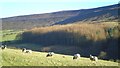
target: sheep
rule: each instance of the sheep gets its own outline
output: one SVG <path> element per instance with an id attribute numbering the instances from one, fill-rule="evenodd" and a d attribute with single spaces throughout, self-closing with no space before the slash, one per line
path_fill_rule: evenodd
<path id="1" fill-rule="evenodd" d="M 7 46 L 5 45 L 0 47 L 2 48 L 1 49 L 3 50 L 7 48 Z"/>
<path id="2" fill-rule="evenodd" d="M 49 52 L 46 56 L 46 57 L 50 57 L 54 55 L 54 52 Z"/>
<path id="3" fill-rule="evenodd" d="M 80 58 L 80 54 L 76 54 L 73 56 L 73 60 L 76 59 Z"/>
<path id="4" fill-rule="evenodd" d="M 90 60 L 93 61 L 98 61 L 98 57 L 90 55 Z"/>
<path id="5" fill-rule="evenodd" d="M 27 53 L 32 53 L 32 50 L 27 50 L 25 47 L 24 49 L 23 47 L 22 52 Z"/>

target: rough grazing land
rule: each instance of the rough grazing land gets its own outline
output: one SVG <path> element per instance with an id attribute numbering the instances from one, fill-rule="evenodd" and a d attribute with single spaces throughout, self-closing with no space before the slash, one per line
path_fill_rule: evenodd
<path id="1" fill-rule="evenodd" d="M 55 54 L 54 56 L 50 57 L 46 57 L 46 54 L 48 53 L 42 52 L 35 52 L 35 51 L 32 53 L 21 53 L 23 52 L 19 49 L 5 49 L 7 50 L 3 50 L 1 51 L 2 57 L 2 64 L 0 65 L 7 66 L 118 66 L 118 63 L 109 61 L 101 60 L 96 61 L 98 62 L 94 62 L 90 61 L 90 60 L 89 58 L 81 57 L 81 58 L 77 60 L 73 60 L 72 58 L 73 58 L 72 56 L 68 55 Z"/>

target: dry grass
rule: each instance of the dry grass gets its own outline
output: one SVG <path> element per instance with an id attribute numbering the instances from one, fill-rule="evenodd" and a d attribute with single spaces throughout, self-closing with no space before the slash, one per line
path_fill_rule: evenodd
<path id="1" fill-rule="evenodd" d="M 52 57 L 48 57 L 48 58 L 46 57 L 47 53 L 43 52 L 37 52 L 33 51 L 31 54 L 27 53 L 22 53 L 22 52 L 21 50 L 13 49 L 7 49 L 5 50 L 4 50 L 0 53 L 2 53 L 2 65 L 5 66 L 118 66 L 118 63 L 109 61 L 101 60 L 97 61 L 99 62 L 94 62 L 90 61 L 90 60 L 89 58 L 81 57 L 81 58 L 77 60 L 73 60 L 72 58 L 74 57 L 69 55 L 56 54 Z"/>
<path id="2" fill-rule="evenodd" d="M 118 38 L 119 37 L 118 32 L 119 32 L 118 29 L 118 23 L 116 22 L 105 22 L 101 23 L 93 24 L 87 23 L 73 24 L 62 25 L 58 25 L 47 27 L 34 28 L 30 30 L 28 30 L 34 34 L 43 34 L 51 32 L 57 32 L 62 31 L 70 33 L 72 33 L 84 36 L 88 39 L 91 39 L 95 41 L 101 40 L 105 40 L 108 34 L 107 33 L 105 30 L 111 28 L 116 28 L 114 32 L 111 34 L 114 34 L 113 37 L 117 37 Z"/>

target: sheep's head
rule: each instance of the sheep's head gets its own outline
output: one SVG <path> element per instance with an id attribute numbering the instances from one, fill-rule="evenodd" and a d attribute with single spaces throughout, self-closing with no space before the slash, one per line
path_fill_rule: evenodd
<path id="1" fill-rule="evenodd" d="M 23 47 L 22 52 L 25 52 L 26 50 L 26 48 L 24 48 Z"/>
<path id="2" fill-rule="evenodd" d="M 90 58 L 95 58 L 91 55 L 90 53 Z"/>

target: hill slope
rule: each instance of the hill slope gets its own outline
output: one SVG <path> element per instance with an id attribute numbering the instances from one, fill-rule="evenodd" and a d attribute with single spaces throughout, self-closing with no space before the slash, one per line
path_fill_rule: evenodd
<path id="1" fill-rule="evenodd" d="M 94 63 L 96 62 L 91 62 L 89 58 L 85 58 L 83 57 L 78 60 L 73 60 L 72 58 L 74 57 L 67 55 L 65 55 L 56 54 L 52 57 L 48 57 L 47 59 L 46 54 L 48 53 L 38 52 L 34 52 L 30 54 L 28 53 L 22 53 L 21 50 L 13 49 L 8 49 L 1 51 L 2 55 L 2 62 L 3 64 L 1 65 L 6 66 L 118 66 L 118 63 L 109 61 L 99 60 L 97 61 L 99 62 Z M 64 56 L 64 59 L 63 57 Z"/>
<path id="2" fill-rule="evenodd" d="M 67 11 L 63 11 L 50 13 L 40 14 L 26 15 L 22 16 L 18 16 L 6 18 L 2 18 L 2 28 L 5 29 L 27 29 L 35 27 L 46 26 L 48 26 L 58 24 L 63 24 L 72 23 L 80 21 L 98 21 L 96 22 L 101 21 L 117 21 L 118 19 L 118 10 L 120 10 L 120 6 L 117 4 L 109 6 L 108 6 L 96 8 L 90 9 L 74 10 Z"/>
<path id="3" fill-rule="evenodd" d="M 2 18 L 2 29 L 27 29 L 35 27 L 45 26 L 49 26 L 55 23 L 56 22 L 58 22 L 70 17 L 77 15 L 79 12 L 80 11 L 77 10 L 73 11 L 63 11 L 50 13 L 40 14 L 27 15 L 19 16 L 4 18 Z"/>
<path id="4" fill-rule="evenodd" d="M 95 22 L 104 22 L 108 21 L 106 22 L 114 21 L 118 21 L 118 16 L 119 14 L 120 16 L 119 12 L 120 8 L 120 5 L 118 4 L 114 5 L 108 6 L 96 8 L 91 9 L 83 10 L 83 13 L 79 13 L 78 15 L 68 18 L 62 21 L 55 23 L 58 24 L 65 24 L 77 22 L 84 21 L 84 22 L 88 21 Z"/>
<path id="5" fill-rule="evenodd" d="M 88 54 L 93 54 L 98 56 L 102 53 L 104 52 L 105 53 L 103 57 L 100 58 L 107 59 L 119 59 L 118 54 L 118 41 L 120 37 L 119 33 L 120 27 L 119 27 L 117 22 L 106 22 L 102 23 L 96 23 L 92 24 L 88 23 L 71 24 L 63 25 L 57 25 L 49 27 L 46 27 L 34 28 L 30 30 L 26 31 L 21 34 L 20 34 L 17 36 L 19 40 L 18 42 L 23 43 L 37 44 L 36 46 L 32 46 L 32 47 L 29 45 L 25 45 L 32 49 L 35 47 L 38 48 L 35 50 L 44 51 L 53 51 L 62 54 L 68 54 L 70 55 L 75 53 L 79 53 L 86 57 L 90 55 Z M 13 44 L 17 47 L 19 47 L 19 45 Z M 11 45 L 13 45 L 12 43 Z"/>

